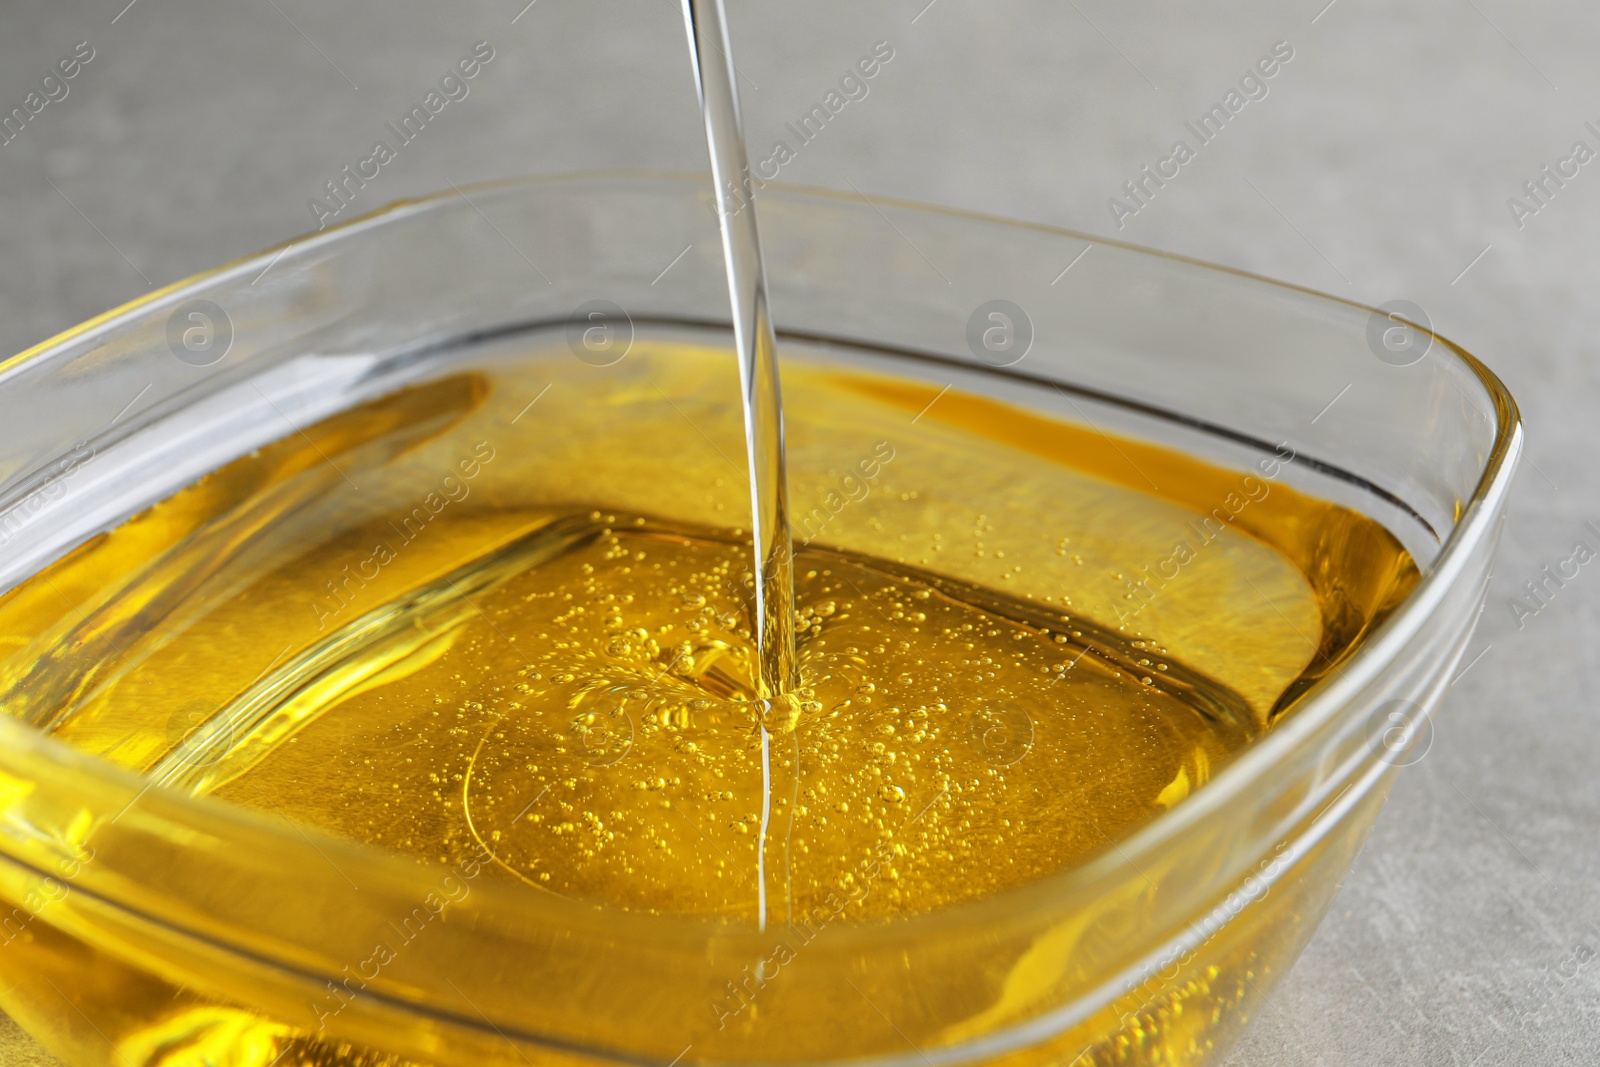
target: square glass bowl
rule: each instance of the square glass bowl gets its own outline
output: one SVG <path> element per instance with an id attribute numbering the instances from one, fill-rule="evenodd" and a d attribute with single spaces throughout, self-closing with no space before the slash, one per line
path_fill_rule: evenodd
<path id="1" fill-rule="evenodd" d="M 1409 549 L 1423 575 L 1409 597 L 1290 702 L 1268 731 L 1190 798 L 1071 869 L 995 897 L 888 922 L 835 924 L 806 946 L 804 963 L 766 982 L 774 935 L 723 924 L 598 909 L 478 877 L 480 860 L 455 858 L 439 869 L 152 782 L 55 740 L 35 713 L 0 718 L 0 1005 L 68 1064 L 872 1064 L 1217 1063 L 1306 942 L 1371 826 L 1393 775 L 1428 745 L 1428 723 L 1478 616 L 1521 434 L 1514 401 L 1479 361 L 1412 321 L 1260 278 L 1070 233 L 943 210 L 775 186 L 762 193 L 763 233 L 781 354 L 882 370 L 994 399 L 1243 470 L 1288 448 L 1284 482 L 1377 519 Z M 601 363 L 582 331 L 602 322 L 601 355 L 649 330 L 725 334 L 729 320 L 714 202 L 700 177 L 617 173 L 515 182 L 404 204 L 164 289 L 0 364 L 0 591 L 227 463 L 339 412 L 540 337 Z M 1020 333 L 1003 359 L 972 337 L 997 306 Z M 724 1026 L 716 1009 L 740 985 L 761 995 L 740 1026 Z M 74 640 L 115 640 L 115 631 L 86 612 Z M 380 950 L 412 922 L 432 925 L 398 952 Z"/>

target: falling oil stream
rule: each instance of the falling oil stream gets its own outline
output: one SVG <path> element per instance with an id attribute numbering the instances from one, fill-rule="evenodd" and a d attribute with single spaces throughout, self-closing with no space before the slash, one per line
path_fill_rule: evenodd
<path id="1" fill-rule="evenodd" d="M 776 873 L 768 855 L 783 861 L 784 915 L 788 915 L 788 860 L 786 843 L 794 802 L 793 790 L 776 787 L 775 776 L 797 786 L 798 748 L 792 736 L 801 708 L 795 649 L 793 561 L 788 515 L 782 401 L 753 188 L 743 136 L 724 0 L 683 0 L 686 28 L 712 168 L 740 376 L 752 510 L 754 593 L 753 630 L 756 636 L 763 797 L 757 853 L 758 924 L 764 931 L 768 918 L 768 880 Z M 774 833 L 773 797 L 788 796 L 782 834 Z M 773 736 L 788 737 L 790 754 L 775 757 Z"/>

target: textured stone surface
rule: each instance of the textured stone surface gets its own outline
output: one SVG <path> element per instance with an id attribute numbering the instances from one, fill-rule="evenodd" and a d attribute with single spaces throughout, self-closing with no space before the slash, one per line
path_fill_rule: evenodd
<path id="1" fill-rule="evenodd" d="M 732 0 L 750 141 L 762 147 L 880 39 L 897 50 L 865 100 L 853 104 L 783 172 L 786 180 L 922 200 L 1077 228 L 1237 266 L 1375 304 L 1401 297 L 1423 305 L 1439 330 L 1485 358 L 1510 384 L 1528 420 L 1529 447 L 1471 668 L 1453 689 L 1428 757 L 1402 774 L 1374 836 L 1305 955 L 1230 1061 L 1231 1067 L 1366 1063 L 1467 1065 L 1593 1063 L 1600 1055 L 1600 964 L 1563 983 L 1552 975 L 1578 944 L 1600 949 L 1600 797 L 1596 635 L 1600 577 L 1586 571 L 1520 630 L 1506 599 L 1571 548 L 1584 520 L 1600 520 L 1595 338 L 1600 335 L 1600 165 L 1586 167 L 1519 231 L 1505 205 L 1523 183 L 1600 125 L 1600 26 L 1577 0 L 1529 6 L 1502 0 L 1352 0 L 1217 4 L 939 0 L 865 4 Z M 480 38 L 497 49 L 491 67 L 363 192 L 362 211 L 397 198 L 510 175 L 618 167 L 704 169 L 680 18 L 671 0 L 400 2 L 258 2 L 21 0 L 7 6 L 0 41 L 0 106 L 16 107 L 56 60 L 87 39 L 97 52 L 63 100 L 48 105 L 0 154 L 0 350 L 15 351 L 150 289 L 313 228 L 307 201 Z M 1296 55 L 1257 100 L 1119 232 L 1105 202 L 1281 39 Z M 0 1026 L 0 1063 L 49 1062 L 10 1026 Z"/>

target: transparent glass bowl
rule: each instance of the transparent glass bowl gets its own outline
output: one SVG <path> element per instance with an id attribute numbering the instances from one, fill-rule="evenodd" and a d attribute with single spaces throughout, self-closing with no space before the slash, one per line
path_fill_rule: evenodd
<path id="1" fill-rule="evenodd" d="M 1467 353 L 1396 317 L 1256 277 L 1069 233 L 930 208 L 772 186 L 762 195 L 763 229 L 781 347 L 893 361 L 895 372 L 990 395 L 1243 468 L 1285 442 L 1295 451 L 1285 481 L 1379 519 L 1405 543 L 1425 575 L 1413 594 L 1287 716 L 1194 796 L 1082 865 L 1003 896 L 892 922 L 831 927 L 761 1003 L 767 1022 L 751 1033 L 717 1028 L 713 1004 L 772 944 L 765 935 L 681 919 L 605 912 L 453 873 L 471 891 L 399 957 L 373 965 L 374 946 L 442 886 L 437 870 L 215 802 L 171 792 L 67 747 L 10 716 L 0 726 L 0 1004 L 69 1064 L 420 1062 L 424 1063 L 851 1064 L 1217 1062 L 1307 940 L 1366 835 L 1397 768 L 1415 759 L 1478 613 L 1521 434 L 1515 406 L 1499 381 Z M 18 355 L 0 368 L 0 589 L 9 588 L 87 539 L 284 432 L 400 387 L 495 339 L 566 328 L 576 308 L 604 299 L 644 324 L 725 328 L 728 316 L 711 192 L 697 176 L 592 175 L 502 184 L 398 206 L 160 291 Z M 997 298 L 1022 308 L 1034 338 L 1024 360 L 996 367 L 966 341 L 973 310 Z M 328 999 L 357 970 L 359 997 Z"/>

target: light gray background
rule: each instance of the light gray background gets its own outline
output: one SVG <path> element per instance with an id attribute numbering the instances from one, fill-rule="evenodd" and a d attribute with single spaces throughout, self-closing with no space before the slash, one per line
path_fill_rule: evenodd
<path id="1" fill-rule="evenodd" d="M 1580 0 L 1528 5 L 1508 0 L 1304 0 L 1220 4 L 1094 0 L 906 0 L 731 0 L 749 139 L 764 147 L 879 39 L 892 43 L 896 58 L 783 174 L 790 181 L 916 199 L 1081 229 L 1249 269 L 1374 304 L 1401 297 L 1420 303 L 1439 330 L 1488 360 L 1522 403 L 1530 442 L 1470 667 L 1452 690 L 1427 758 L 1402 773 L 1375 834 L 1308 950 L 1229 1063 L 1234 1067 L 1327 1064 L 1591 1064 L 1600 1059 L 1600 962 L 1563 981 L 1555 973 L 1579 944 L 1600 951 L 1600 743 L 1593 714 L 1600 565 L 1587 568 L 1520 630 L 1506 601 L 1600 519 L 1596 339 L 1600 334 L 1600 160 L 1587 166 L 1519 231 L 1505 204 L 1522 184 L 1600 126 L 1600 16 Z M 0 15 L 0 110 L 9 111 L 78 41 L 89 40 L 97 57 L 13 142 L 0 146 L 0 349 L 9 354 L 156 287 L 313 228 L 307 201 L 481 38 L 497 50 L 488 69 L 362 192 L 357 208 L 490 178 L 620 166 L 704 170 L 703 148 L 675 0 L 476 0 L 462 3 L 148 0 L 11 0 Z M 1281 39 L 1296 53 L 1258 100 L 1119 233 L 1105 203 Z M 0 1064 L 51 1062 L 0 1019 Z"/>

